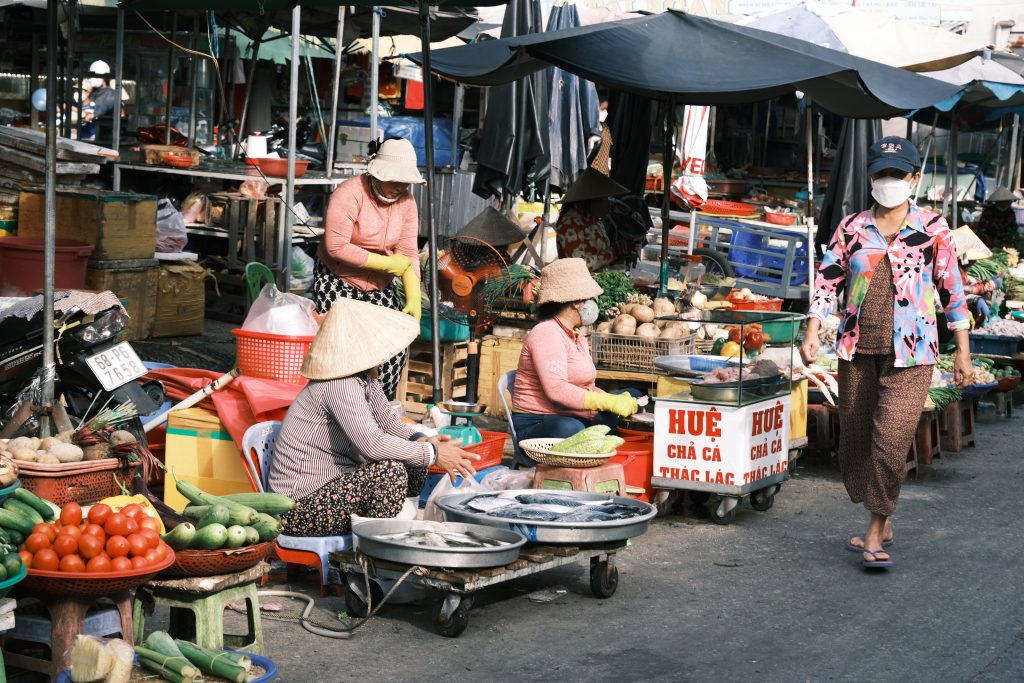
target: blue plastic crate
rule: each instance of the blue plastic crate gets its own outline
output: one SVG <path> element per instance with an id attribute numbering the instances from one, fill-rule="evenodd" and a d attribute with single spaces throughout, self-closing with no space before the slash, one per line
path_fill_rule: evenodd
<path id="1" fill-rule="evenodd" d="M 773 269 L 781 272 L 785 265 L 787 249 L 769 246 L 769 237 L 752 231 L 733 228 L 728 259 L 737 275 L 769 282 L 780 283 L 782 275 L 764 271 L 766 269 Z M 802 245 L 796 250 L 789 282 L 790 286 L 802 285 L 808 281 L 808 264 L 806 247 Z M 769 252 L 776 255 L 757 253 L 750 249 Z"/>
<path id="2" fill-rule="evenodd" d="M 984 355 L 1005 356 L 1012 356 L 1016 354 L 1021 345 L 1021 339 L 1018 337 L 971 333 L 969 336 L 971 353 Z"/>
<path id="3" fill-rule="evenodd" d="M 697 372 L 710 372 L 717 368 L 727 367 L 730 364 L 728 359 L 711 356 L 706 356 L 692 355 L 688 357 L 689 359 L 689 365 L 691 370 Z"/>

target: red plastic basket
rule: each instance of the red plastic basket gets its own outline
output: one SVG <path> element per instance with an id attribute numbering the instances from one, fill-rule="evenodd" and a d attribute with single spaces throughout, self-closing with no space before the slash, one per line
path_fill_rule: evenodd
<path id="1" fill-rule="evenodd" d="M 19 474 L 22 486 L 38 496 L 59 506 L 72 502 L 83 504 L 94 503 L 105 498 L 118 495 L 121 491 L 115 477 L 123 483 L 130 482 L 133 473 L 132 468 L 125 468 L 117 458 L 107 458 L 102 460 L 55 465 L 42 465 L 35 463 L 20 463 Z"/>
<path id="2" fill-rule="evenodd" d="M 35 596 L 44 595 L 86 597 L 99 597 L 130 590 L 148 581 L 175 562 L 174 552 L 168 549 L 168 555 L 157 565 L 122 572 L 96 573 L 48 571 L 29 569 L 27 577 L 18 587 L 19 593 Z"/>
<path id="3" fill-rule="evenodd" d="M 473 463 L 474 469 L 478 471 L 488 467 L 501 464 L 504 451 L 505 441 L 508 437 L 508 433 L 480 430 L 482 442 L 463 448 L 465 450 L 481 456 L 480 460 Z M 443 474 L 445 470 L 435 467 L 429 467 L 431 473 Z"/>
<path id="4" fill-rule="evenodd" d="M 162 576 L 174 577 L 197 576 L 211 576 L 241 572 L 256 565 L 270 554 L 273 544 L 269 541 L 234 549 L 223 549 L 210 551 L 185 549 L 176 552 L 174 564 L 162 572 Z"/>
<path id="5" fill-rule="evenodd" d="M 726 300 L 732 304 L 731 310 L 764 311 L 781 311 L 783 300 L 780 298 L 770 298 L 766 300 L 751 301 L 744 299 L 736 299 L 731 294 Z"/>
<path id="6" fill-rule="evenodd" d="M 236 339 L 237 364 L 243 375 L 305 385 L 307 381 L 300 373 L 302 363 L 313 341 L 313 336 L 291 336 L 252 332 L 234 328 L 233 333 Z"/>
<path id="7" fill-rule="evenodd" d="M 757 211 L 758 207 L 747 203 L 713 199 L 709 199 L 697 210 L 702 213 L 724 215 L 752 215 Z"/>

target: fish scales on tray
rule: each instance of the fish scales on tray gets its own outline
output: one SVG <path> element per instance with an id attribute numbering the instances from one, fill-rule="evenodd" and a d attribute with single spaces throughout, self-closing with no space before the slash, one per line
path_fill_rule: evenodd
<path id="1" fill-rule="evenodd" d="M 571 512 L 565 514 L 558 518 L 558 522 L 592 522 L 613 521 L 621 518 L 614 515 L 602 512 L 588 506 L 579 508 Z"/>
<path id="2" fill-rule="evenodd" d="M 488 513 L 493 510 L 515 505 L 515 502 L 506 498 L 502 498 L 495 494 L 484 494 L 473 497 L 463 503 L 464 507 L 477 512 Z"/>
<path id="3" fill-rule="evenodd" d="M 496 509 L 486 513 L 490 516 L 512 519 L 518 519 L 528 521 L 555 521 L 566 512 L 553 510 L 547 507 L 543 507 L 538 505 L 529 506 L 519 505 L 512 505 Z"/>
<path id="4" fill-rule="evenodd" d="M 571 508 L 575 508 L 585 504 L 573 497 L 539 493 L 537 494 L 521 494 L 516 496 L 515 500 L 525 505 L 533 505 L 533 504 L 558 506 Z"/>

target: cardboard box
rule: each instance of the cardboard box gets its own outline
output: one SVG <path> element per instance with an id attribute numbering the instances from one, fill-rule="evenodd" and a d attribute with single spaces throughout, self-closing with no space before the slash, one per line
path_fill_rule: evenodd
<path id="1" fill-rule="evenodd" d="M 56 221 L 57 237 L 78 240 L 95 245 L 91 258 L 95 261 L 135 259 L 152 259 L 155 250 L 157 198 L 149 195 L 95 190 L 61 191 L 57 194 Z M 44 236 L 44 195 L 41 189 L 20 192 L 18 235 L 23 236 Z"/>
<path id="2" fill-rule="evenodd" d="M 214 412 L 199 408 L 191 408 L 170 413 L 166 435 L 166 465 L 176 478 L 190 482 L 206 492 L 215 495 L 253 492 L 252 487 L 245 473 L 241 459 L 241 452 Z M 164 486 L 164 503 L 181 512 L 188 502 L 171 483 Z"/>
<path id="3" fill-rule="evenodd" d="M 509 371 L 517 369 L 524 339 L 507 337 L 487 336 L 482 341 L 480 345 L 480 359 L 478 385 L 478 400 L 487 405 L 485 415 L 505 419 L 504 410 L 497 392 L 498 382 L 503 374 Z"/>
<path id="4" fill-rule="evenodd" d="M 146 339 L 151 336 L 155 319 L 159 273 L 158 262 L 154 259 L 90 262 L 86 277 L 86 288 L 98 291 L 109 290 L 115 293 L 121 300 L 130 317 L 128 326 L 122 334 L 122 338 L 129 341 Z"/>
<path id="5" fill-rule="evenodd" d="M 336 161 L 344 163 L 361 163 L 366 162 L 369 156 L 369 144 L 372 140 L 370 127 L 339 124 L 337 132 L 337 142 Z"/>
<path id="6" fill-rule="evenodd" d="M 199 335 L 203 333 L 203 327 L 205 311 L 205 279 L 208 271 L 192 261 L 160 264 L 158 278 L 155 311 L 155 318 L 151 336 L 156 337 Z"/>

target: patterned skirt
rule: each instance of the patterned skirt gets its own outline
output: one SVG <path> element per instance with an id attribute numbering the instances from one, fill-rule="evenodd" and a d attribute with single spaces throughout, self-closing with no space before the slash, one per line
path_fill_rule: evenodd
<path id="1" fill-rule="evenodd" d="M 347 283 L 337 276 L 317 260 L 314 272 L 313 291 L 315 307 L 319 313 L 326 313 L 337 298 L 341 297 L 363 301 L 395 310 L 401 310 L 401 304 L 394 283 L 382 290 L 363 291 Z M 385 394 L 389 400 L 394 400 L 396 392 L 409 352 L 404 349 L 401 353 L 382 364 L 379 368 L 379 375 Z"/>

